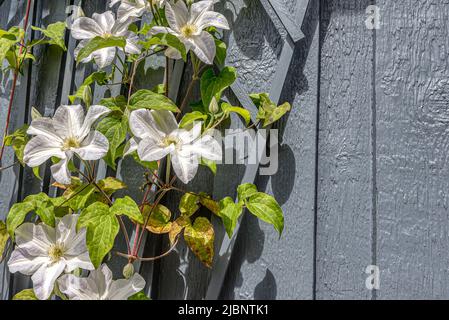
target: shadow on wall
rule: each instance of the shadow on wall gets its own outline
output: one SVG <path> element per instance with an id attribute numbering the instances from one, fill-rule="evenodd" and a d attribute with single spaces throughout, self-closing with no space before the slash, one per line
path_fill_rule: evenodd
<path id="1" fill-rule="evenodd" d="M 250 231 L 239 233 L 219 299 L 277 299 L 277 281 L 269 268 L 267 268 L 263 279 L 254 288 L 253 293 L 247 292 L 249 288 L 245 287 L 243 276 L 240 270 L 245 261 L 251 264 L 257 262 L 261 257 L 263 252 L 265 236 L 259 225 L 258 219 L 252 215 L 246 213 L 242 220 L 242 229 Z M 301 95 L 309 90 L 308 81 L 303 71 L 319 22 L 318 1 L 311 1 L 305 16 L 302 30 L 306 37 L 299 41 L 296 45 L 281 97 L 282 102 L 289 101 L 292 105 L 297 96 Z M 285 127 L 288 122 L 288 115 L 275 125 L 279 130 L 279 161 L 282 165 L 274 176 L 258 176 L 257 183 L 259 190 L 265 190 L 271 177 L 271 182 L 273 194 L 281 205 L 288 201 L 293 190 L 296 174 L 296 161 L 294 152 L 290 146 L 282 143 Z M 236 289 L 242 287 L 242 291 Z"/>

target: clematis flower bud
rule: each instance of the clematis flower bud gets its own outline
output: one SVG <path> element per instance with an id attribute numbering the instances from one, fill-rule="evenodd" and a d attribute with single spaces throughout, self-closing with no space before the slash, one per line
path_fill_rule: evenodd
<path id="1" fill-rule="evenodd" d="M 124 279 L 129 279 L 133 276 L 135 272 L 134 267 L 132 263 L 129 263 L 124 267 L 123 272 L 123 276 L 126 278 Z"/>

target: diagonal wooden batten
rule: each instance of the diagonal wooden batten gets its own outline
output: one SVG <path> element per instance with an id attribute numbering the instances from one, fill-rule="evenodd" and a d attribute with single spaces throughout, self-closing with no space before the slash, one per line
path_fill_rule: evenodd
<path id="1" fill-rule="evenodd" d="M 224 237 L 214 260 L 214 267 L 211 273 L 210 281 L 205 299 L 210 300 L 214 300 L 218 299 L 223 283 L 237 237 L 239 232 L 242 216 L 237 223 L 233 235 L 230 240 L 227 236 Z M 274 77 L 269 94 L 271 98 L 274 102 L 279 102 L 282 90 L 293 55 L 295 45 L 291 37 L 288 34 L 285 39 L 279 60 L 279 64 Z M 254 153 L 258 155 L 256 164 L 250 164 L 246 165 L 245 172 L 240 184 L 249 183 L 254 183 L 258 173 L 260 162 L 266 151 L 266 145 L 259 151 L 257 147 L 257 143 L 249 150 L 249 154 Z M 247 94 L 243 94 L 244 90 L 238 86 L 233 86 L 233 90 L 237 97 L 244 106 L 251 111 L 253 123 L 256 122 L 255 116 L 257 109 L 254 104 L 248 102 Z M 269 130 L 271 126 L 264 129 Z"/>

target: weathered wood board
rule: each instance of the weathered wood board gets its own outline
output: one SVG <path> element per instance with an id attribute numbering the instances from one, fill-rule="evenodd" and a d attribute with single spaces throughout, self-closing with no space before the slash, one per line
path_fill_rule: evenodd
<path id="1" fill-rule="evenodd" d="M 449 3 L 445 0 L 374 1 L 368 0 L 314 0 L 306 7 L 307 0 L 238 0 L 217 2 L 217 9 L 227 16 L 234 31 L 224 33 L 229 46 L 228 63 L 236 67 L 240 76 L 237 84 L 226 94 L 226 98 L 256 111 L 244 94 L 251 92 L 268 91 L 278 100 L 291 102 L 294 110 L 275 127 L 279 130 L 279 168 L 275 175 L 257 177 L 258 188 L 275 196 L 284 210 L 286 226 L 281 239 L 273 229 L 246 212 L 240 223 L 238 235 L 228 240 L 219 220 L 212 216 L 216 230 L 217 269 L 207 270 L 181 242 L 175 254 L 154 264 L 145 263 L 140 268 L 148 283 L 148 292 L 156 299 L 412 299 L 449 298 L 449 249 L 448 208 L 449 166 L 446 155 L 449 97 Z M 25 69 L 13 107 L 12 130 L 29 121 L 29 113 L 32 105 L 49 117 L 93 69 L 89 64 L 75 68 L 72 52 L 77 42 L 67 37 L 69 52 L 65 54 L 48 46 L 36 49 L 37 62 Z M 53 190 L 47 168 L 43 181 L 34 180 L 31 171 L 15 167 L 0 172 L 0 219 L 4 219 L 11 204 L 31 193 Z M 252 174 L 242 165 L 221 165 L 215 177 L 204 167 L 191 186 L 197 190 L 208 191 L 217 199 L 227 196 L 234 197 L 237 185 Z M 67 1 L 34 0 L 31 24 L 42 26 L 65 19 L 65 7 L 69 4 L 81 4 L 81 0 Z M 147 60 L 136 78 L 137 88 L 150 88 L 162 81 L 164 58 Z M 19 24 L 23 19 L 26 1 L 0 0 L 0 29 Z M 15 292 L 30 285 L 29 278 L 9 275 L 4 262 L 0 267 L 0 299 L 5 299 Z M 120 164 L 116 175 L 126 181 L 137 201 L 141 199 L 139 180 L 143 172 L 128 158 Z M 0 133 L 4 129 L 11 77 L 2 76 L 0 86 Z M 373 264 L 380 267 L 380 290 L 372 291 L 365 287 L 366 267 Z M 165 250 L 168 243 L 159 236 L 148 237 L 144 255 L 153 255 Z M 370 17 L 366 10 L 373 3 L 379 10 L 379 30 L 371 30 L 364 22 Z M 107 9 L 105 0 L 82 2 L 87 14 Z M 177 63 L 176 74 L 188 80 L 190 70 Z M 185 89 L 184 80 L 180 88 L 173 83 L 173 98 L 182 96 Z M 118 277 L 124 261 L 113 260 L 113 269 Z M 9 149 L 1 166 L 15 162 Z M 105 91 L 97 86 L 93 92 L 96 103 Z M 173 198 L 167 198 L 164 203 L 174 209 Z M 118 86 L 106 94 L 116 95 L 121 92 Z M 106 174 L 106 166 L 101 166 L 101 174 Z"/>

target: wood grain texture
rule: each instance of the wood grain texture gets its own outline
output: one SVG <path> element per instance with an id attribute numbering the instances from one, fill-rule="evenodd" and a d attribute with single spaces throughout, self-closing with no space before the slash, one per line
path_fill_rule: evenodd
<path id="1" fill-rule="evenodd" d="M 449 67 L 448 63 L 449 49 L 449 2 L 445 0 L 409 1 L 402 3 L 383 0 L 377 3 L 381 11 L 381 28 L 377 30 L 376 71 L 378 189 L 378 263 L 381 270 L 381 281 L 378 295 L 379 299 L 448 299 L 449 295 L 449 238 L 448 215 L 449 165 L 448 154 L 449 136 L 448 132 L 449 114 Z"/>
<path id="2" fill-rule="evenodd" d="M 278 126 L 281 142 L 279 153 L 279 163 L 283 163 L 276 174 L 270 177 L 259 177 L 257 185 L 260 190 L 274 195 L 282 205 L 286 219 L 286 228 L 281 240 L 272 227 L 259 221 L 248 212 L 244 216 L 221 294 L 221 299 L 311 299 L 313 295 L 313 275 L 314 201 L 316 118 L 318 78 L 318 3 L 309 9 L 303 30 L 307 35 L 307 40 L 301 41 L 296 46 L 292 61 L 287 71 L 286 85 L 282 91 L 282 83 L 275 83 L 270 90 L 276 100 L 275 94 L 281 95 L 280 101 L 290 101 L 293 106 L 293 112 Z M 279 94 L 272 91 L 273 86 L 281 86 Z M 299 182 L 305 187 L 299 189 Z M 298 211 L 298 198 L 301 200 Z M 288 277 L 280 275 L 289 273 Z"/>
<path id="3" fill-rule="evenodd" d="M 372 293 L 365 288 L 365 268 L 372 262 L 372 170 L 371 117 L 372 95 L 373 50 L 372 31 L 365 28 L 365 10 L 371 1 L 365 0 L 329 1 L 321 1 L 321 52 L 319 142 L 318 147 L 318 163 L 316 257 L 316 299 L 370 299 Z"/>

